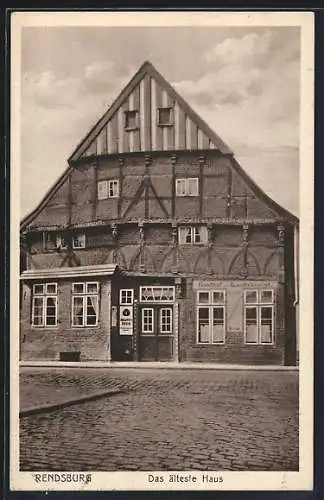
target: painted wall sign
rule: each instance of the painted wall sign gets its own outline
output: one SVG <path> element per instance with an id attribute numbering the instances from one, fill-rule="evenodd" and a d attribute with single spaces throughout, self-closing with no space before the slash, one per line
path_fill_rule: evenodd
<path id="1" fill-rule="evenodd" d="M 133 333 L 133 307 L 131 306 L 120 306 L 119 329 L 120 335 L 132 335 Z"/>
<path id="2" fill-rule="evenodd" d="M 242 280 L 237 280 L 231 281 L 233 280 L 213 281 L 207 281 L 193 280 L 193 289 L 208 290 L 212 289 L 231 288 L 239 288 L 243 289 L 250 288 L 273 288 L 277 287 L 277 281 L 268 281 L 256 280 L 252 281 Z"/>

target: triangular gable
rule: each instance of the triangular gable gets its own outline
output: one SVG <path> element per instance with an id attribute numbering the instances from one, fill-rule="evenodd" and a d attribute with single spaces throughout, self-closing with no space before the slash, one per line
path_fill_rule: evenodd
<path id="1" fill-rule="evenodd" d="M 74 161 L 83 156 L 89 156 L 99 154 L 106 154 L 147 151 L 214 149 L 218 149 L 224 154 L 232 154 L 231 150 L 188 104 L 149 62 L 145 62 L 123 90 L 109 109 L 76 148 L 68 161 Z M 170 108 L 170 123 L 163 127 L 159 121 L 160 108 Z M 135 111 L 134 122 L 128 130 L 125 115 L 128 111 Z"/>
<path id="2" fill-rule="evenodd" d="M 68 179 L 69 175 L 74 168 L 74 162 L 83 156 L 101 154 L 119 153 L 136 151 L 136 147 L 143 146 L 145 151 L 160 150 L 166 145 L 170 151 L 185 149 L 197 150 L 202 149 L 218 149 L 222 154 L 231 155 L 231 165 L 238 175 L 264 203 L 282 218 L 293 224 L 298 224 L 298 218 L 282 207 L 263 192 L 261 188 L 252 180 L 238 163 L 230 149 L 206 123 L 197 114 L 149 62 L 145 62 L 120 94 L 112 105 L 77 147 L 68 160 L 69 166 L 43 198 L 37 207 L 21 221 L 21 230 L 27 227 L 43 209 Z M 146 117 L 150 116 L 150 120 L 144 120 L 137 131 L 127 132 L 123 131 L 124 137 L 128 135 L 128 141 L 124 140 L 120 142 L 117 136 L 118 128 L 118 113 L 123 116 L 125 110 L 136 107 L 137 103 L 141 101 L 141 95 L 146 108 Z M 152 133 L 152 114 L 149 110 L 149 104 L 152 111 L 152 90 L 154 86 L 155 104 L 163 106 L 172 106 L 175 113 L 179 113 L 180 121 L 174 123 L 175 128 L 169 127 L 157 127 L 156 134 Z M 178 136 L 174 133 L 176 126 L 182 119 L 184 126 L 180 127 Z M 143 99 L 143 95 L 149 95 L 149 100 Z M 119 144 L 123 144 L 122 151 Z M 150 92 L 144 92 L 149 88 Z"/>

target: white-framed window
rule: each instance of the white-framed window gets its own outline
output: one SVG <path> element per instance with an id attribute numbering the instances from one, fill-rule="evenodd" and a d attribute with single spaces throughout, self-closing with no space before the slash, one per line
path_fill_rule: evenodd
<path id="1" fill-rule="evenodd" d="M 160 309 L 160 333 L 163 334 L 168 334 L 172 333 L 173 329 L 173 320 L 172 315 L 173 317 L 173 312 L 171 307 L 164 307 Z"/>
<path id="2" fill-rule="evenodd" d="M 160 107 L 157 114 L 158 124 L 160 126 L 172 126 L 174 122 L 173 113 L 173 108 L 171 107 Z"/>
<path id="3" fill-rule="evenodd" d="M 97 196 L 98 200 L 102 200 L 110 198 L 118 198 L 119 196 L 119 180 L 117 179 L 113 179 L 109 180 L 105 180 L 99 181 L 97 183 Z"/>
<path id="4" fill-rule="evenodd" d="M 150 302 L 167 303 L 175 301 L 175 286 L 140 286 L 140 302 Z"/>
<path id="5" fill-rule="evenodd" d="M 202 290 L 197 292 L 197 344 L 225 344 L 225 331 L 226 301 L 225 291 L 219 290 L 207 291 Z"/>
<path id="6" fill-rule="evenodd" d="M 72 248 L 76 249 L 85 248 L 85 233 L 77 233 L 79 234 L 74 234 L 72 237 Z"/>
<path id="7" fill-rule="evenodd" d="M 77 282 L 72 284 L 72 326 L 79 327 L 94 326 L 98 326 L 99 304 L 99 282 Z"/>
<path id="8" fill-rule="evenodd" d="M 128 131 L 137 130 L 139 127 L 139 114 L 138 110 L 128 110 L 124 112 L 125 122 L 125 130 Z"/>
<path id="9" fill-rule="evenodd" d="M 176 180 L 176 196 L 198 196 L 199 194 L 199 182 L 198 178 L 179 178 L 177 179 Z"/>
<path id="10" fill-rule="evenodd" d="M 262 290 L 244 290 L 244 335 L 246 344 L 273 344 L 274 340 L 274 291 L 271 289 L 266 289 Z"/>
<path id="11" fill-rule="evenodd" d="M 188 244 L 192 245 L 197 244 L 206 244 L 208 241 L 208 234 L 206 226 L 198 225 L 193 226 L 180 226 L 178 232 L 179 244 Z"/>
<path id="12" fill-rule="evenodd" d="M 68 242 L 64 236 L 64 234 L 62 233 L 57 233 L 56 236 L 56 248 L 59 249 L 67 249 L 68 245 Z"/>
<path id="13" fill-rule="evenodd" d="M 153 308 L 142 308 L 142 333 L 147 334 L 152 334 L 154 331 L 154 312 Z"/>
<path id="14" fill-rule="evenodd" d="M 134 290 L 132 289 L 120 289 L 120 304 L 123 305 L 131 305 L 133 304 L 134 294 Z"/>
<path id="15" fill-rule="evenodd" d="M 42 284 L 33 284 L 32 309 L 32 327 L 56 327 L 57 325 L 58 300 L 57 295 L 57 283 L 46 283 Z"/>

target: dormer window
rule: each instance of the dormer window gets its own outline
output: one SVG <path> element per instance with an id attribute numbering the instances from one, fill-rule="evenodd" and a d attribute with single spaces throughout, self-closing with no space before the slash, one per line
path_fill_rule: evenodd
<path id="1" fill-rule="evenodd" d="M 129 111 L 125 111 L 125 130 L 128 131 L 137 130 L 139 127 L 139 114 L 137 110 L 127 110 Z"/>
<path id="2" fill-rule="evenodd" d="M 172 126 L 174 122 L 173 117 L 173 108 L 171 107 L 164 107 L 162 108 L 158 108 L 158 125 L 161 126 Z"/>

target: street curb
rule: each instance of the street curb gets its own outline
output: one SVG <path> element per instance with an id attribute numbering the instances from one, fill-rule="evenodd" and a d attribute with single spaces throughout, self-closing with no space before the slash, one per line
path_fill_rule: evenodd
<path id="1" fill-rule="evenodd" d="M 166 363 L 160 362 L 156 363 L 124 362 L 69 362 L 61 362 L 41 361 L 39 362 L 20 362 L 20 368 L 45 368 L 49 369 L 66 368 L 71 368 L 80 369 L 84 368 L 107 369 L 137 369 L 141 370 L 152 369 L 189 370 L 208 370 L 249 371 L 285 371 L 299 372 L 299 366 L 267 365 L 235 365 L 227 364 L 185 363 Z"/>
<path id="2" fill-rule="evenodd" d="M 80 397 L 78 397 L 67 400 L 62 401 L 58 403 L 44 405 L 31 407 L 23 410 L 19 410 L 19 417 L 22 418 L 29 416 L 45 413 L 65 408 L 73 405 L 86 403 L 87 402 L 94 401 L 103 397 L 116 395 L 121 393 L 124 391 L 117 389 L 113 389 L 115 390 L 111 390 Z"/>

